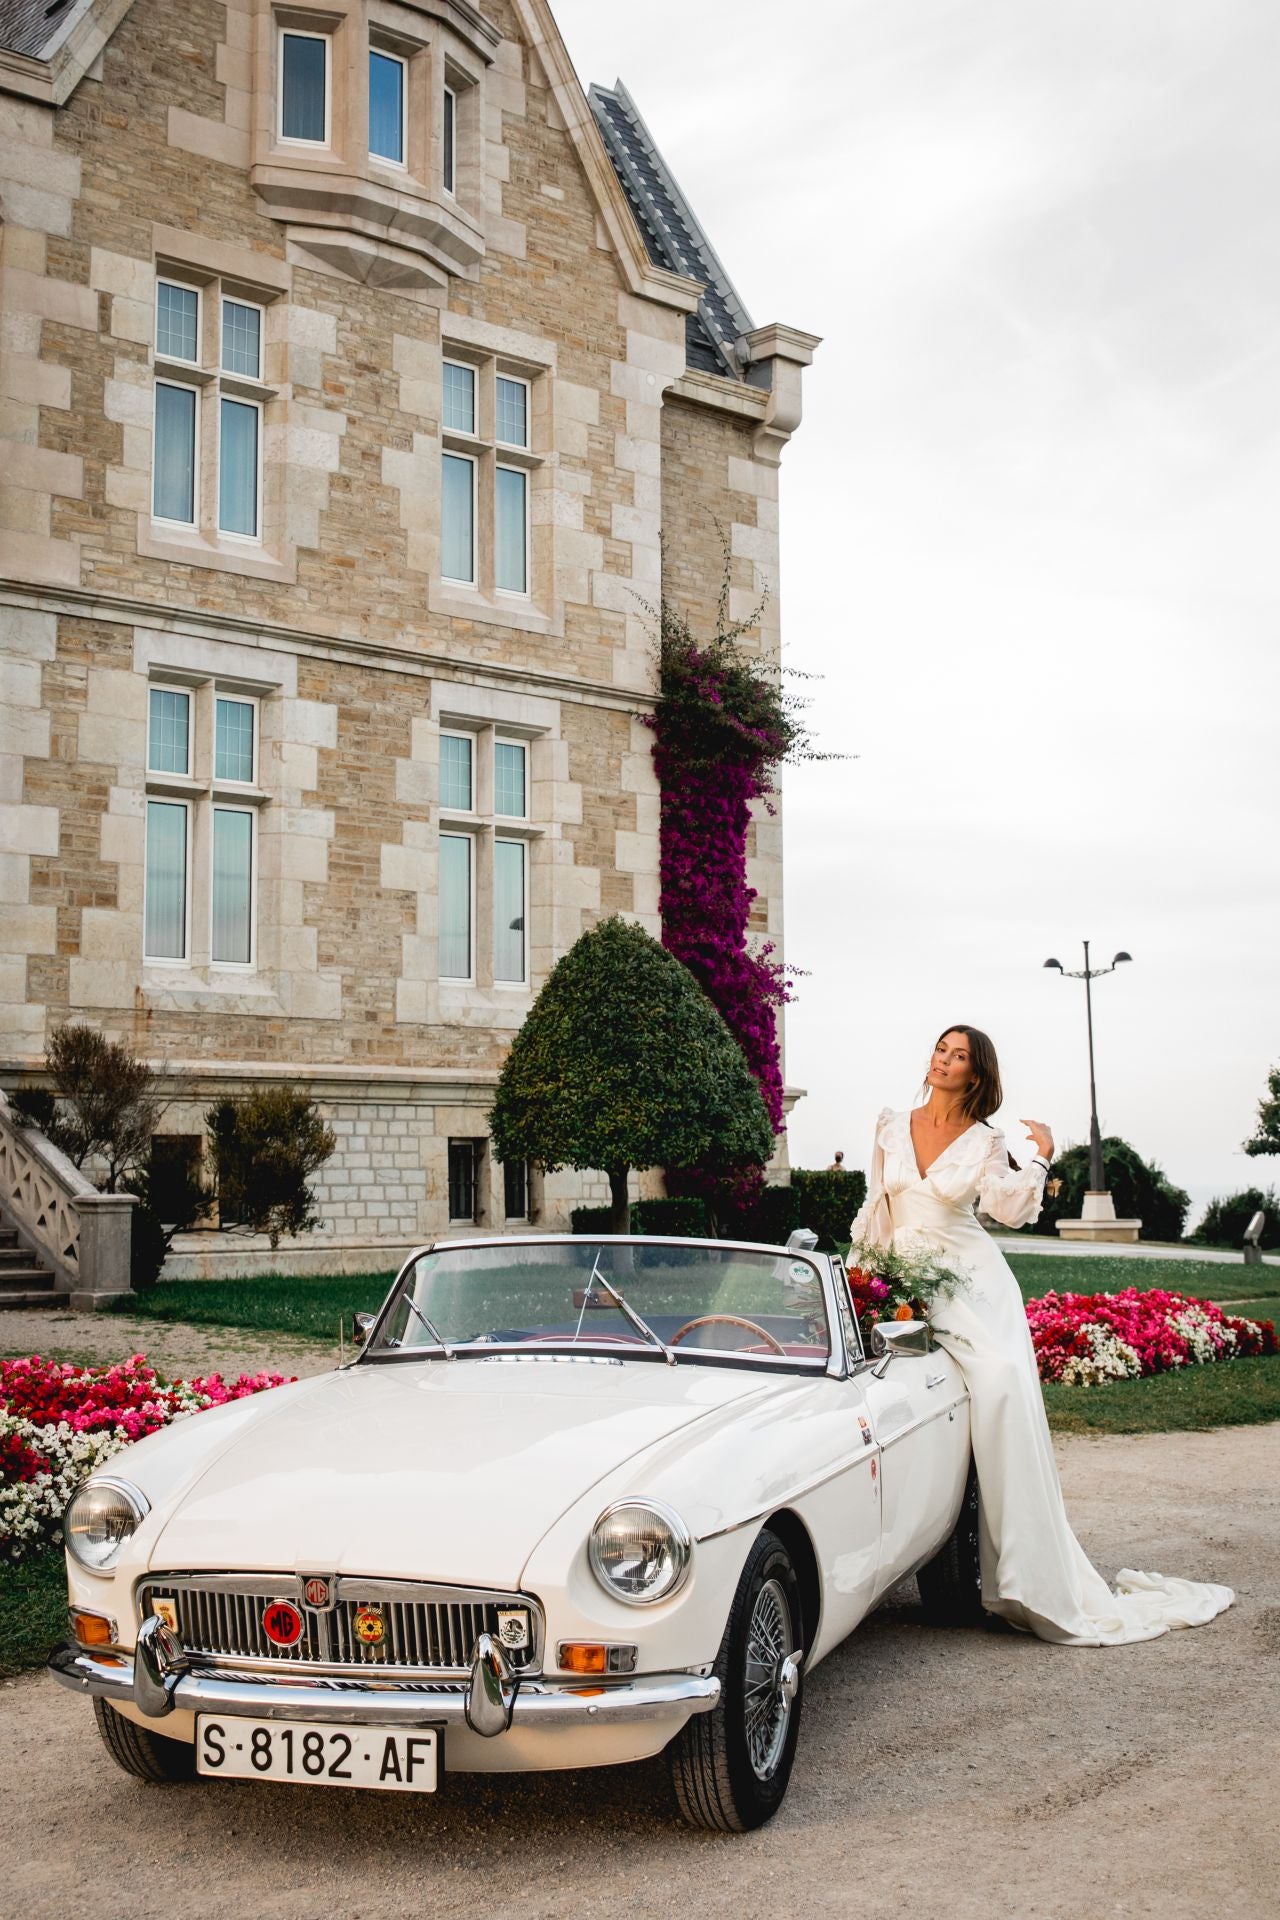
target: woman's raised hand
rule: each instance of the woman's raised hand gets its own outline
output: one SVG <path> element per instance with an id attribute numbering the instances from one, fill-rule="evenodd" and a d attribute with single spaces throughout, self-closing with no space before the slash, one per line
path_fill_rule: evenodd
<path id="1" fill-rule="evenodd" d="M 1052 1162 L 1054 1151 L 1053 1137 L 1049 1128 L 1043 1123 L 1023 1118 L 1019 1122 L 1026 1127 L 1037 1152 L 1047 1161 Z"/>

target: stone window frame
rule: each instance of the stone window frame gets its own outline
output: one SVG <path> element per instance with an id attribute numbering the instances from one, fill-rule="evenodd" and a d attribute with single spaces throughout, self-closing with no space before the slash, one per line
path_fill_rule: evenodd
<path id="1" fill-rule="evenodd" d="M 249 180 L 269 216 L 286 226 L 290 239 L 305 248 L 313 231 L 327 262 L 360 281 L 366 278 L 370 241 L 393 249 L 398 259 L 397 285 L 444 289 L 455 273 L 474 279 L 485 252 L 484 81 L 502 35 L 482 14 L 444 0 L 416 0 L 412 7 L 383 0 L 258 0 L 253 83 L 256 96 Z M 289 32 L 326 39 L 326 140 L 322 143 L 283 135 L 283 45 Z M 403 162 L 369 151 L 370 58 L 374 51 L 405 63 Z M 445 92 L 452 98 L 454 179 L 445 185 Z"/>
<path id="2" fill-rule="evenodd" d="M 261 815 L 272 796 L 261 784 L 264 690 L 218 674 L 197 675 L 155 664 L 147 676 L 147 717 L 144 735 L 144 815 L 142 961 L 145 978 L 153 981 L 167 974 L 213 982 L 257 976 L 263 968 L 261 909 Z M 185 892 L 185 952 L 182 957 L 149 955 L 146 951 L 146 808 L 152 800 L 184 806 L 187 816 Z M 213 861 L 214 817 L 218 811 L 248 812 L 253 820 L 250 861 L 250 959 L 246 962 L 213 959 Z M 151 768 L 150 694 L 153 689 L 182 694 L 189 700 L 187 773 Z M 216 705 L 221 696 L 254 708 L 254 759 L 252 780 L 243 783 L 216 774 Z"/>
<path id="3" fill-rule="evenodd" d="M 489 350 L 449 334 L 446 314 L 441 352 L 441 394 L 446 365 L 469 366 L 475 374 L 475 414 L 472 433 L 445 425 L 442 404 L 440 421 L 439 562 L 433 579 L 432 610 L 546 631 L 550 629 L 553 605 L 554 559 L 551 522 L 535 512 L 535 495 L 553 480 L 552 371 L 549 363 L 498 350 Z M 472 508 L 473 579 L 468 581 L 444 574 L 444 458 L 467 459 L 473 469 Z M 497 475 L 500 470 L 515 470 L 524 476 L 524 590 L 497 585 Z M 526 439 L 524 445 L 498 438 L 497 382 L 499 378 L 523 385 L 526 391 Z"/>
<path id="4" fill-rule="evenodd" d="M 437 972 L 441 992 L 457 989 L 527 997 L 532 989 L 534 844 L 545 837 L 545 829 L 532 818 L 532 750 L 537 736 L 501 721 L 483 720 L 453 714 L 440 716 L 440 736 L 468 736 L 473 740 L 471 808 L 467 810 L 436 804 L 439 838 L 468 838 L 471 844 L 470 885 L 470 975 L 465 978 Z M 500 842 L 523 846 L 523 977 L 520 981 L 496 979 L 493 917 L 496 897 L 495 847 Z M 525 754 L 525 815 L 500 814 L 496 809 L 495 772 L 497 743 L 522 746 Z"/>
<path id="5" fill-rule="evenodd" d="M 260 577 L 291 579 L 294 559 L 284 538 L 285 492 L 284 462 L 272 448 L 284 445 L 272 430 L 282 423 L 287 400 L 277 377 L 281 349 L 273 338 L 275 313 L 287 299 L 281 287 L 212 268 L 194 257 L 182 258 L 168 251 L 157 253 L 148 362 L 153 376 L 152 442 L 146 511 L 138 519 L 138 551 L 144 555 Z M 194 522 L 174 521 L 155 514 L 155 391 L 164 386 L 183 387 L 195 392 L 196 433 Z M 257 534 L 247 535 L 220 528 L 220 511 L 219 452 L 221 440 L 221 406 L 224 399 L 255 407 L 258 413 Z M 195 362 L 158 351 L 159 288 L 165 284 L 190 289 L 197 297 L 197 356 Z M 227 300 L 261 312 L 259 379 L 222 368 L 223 303 Z"/>

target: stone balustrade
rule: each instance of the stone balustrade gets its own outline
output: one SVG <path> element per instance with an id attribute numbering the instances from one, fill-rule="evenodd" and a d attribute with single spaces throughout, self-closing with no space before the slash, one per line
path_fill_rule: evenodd
<path id="1" fill-rule="evenodd" d="M 101 1193 L 38 1129 L 21 1126 L 0 1091 L 0 1203 L 53 1271 L 60 1291 L 74 1310 L 94 1309 L 131 1290 L 130 1269 L 132 1213 L 138 1202 L 133 1195 Z"/>

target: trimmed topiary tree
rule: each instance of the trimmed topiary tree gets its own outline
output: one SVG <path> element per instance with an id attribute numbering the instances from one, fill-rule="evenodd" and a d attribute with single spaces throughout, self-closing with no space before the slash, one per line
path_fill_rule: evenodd
<path id="1" fill-rule="evenodd" d="M 758 1085 L 726 1023 L 686 968 L 640 927 L 613 916 L 584 934 L 555 966 L 512 1046 L 501 1075 L 489 1124 L 495 1155 L 501 1161 L 528 1159 L 549 1172 L 562 1166 L 605 1171 L 610 1181 L 612 1231 L 629 1232 L 628 1173 L 659 1165 L 709 1165 L 723 1171 L 766 1164 L 773 1147 L 773 1130 Z"/>
<path id="2" fill-rule="evenodd" d="M 1191 1197 L 1173 1184 L 1155 1163 L 1146 1163 L 1131 1144 L 1119 1137 L 1106 1135 L 1102 1141 L 1104 1176 L 1107 1189 L 1111 1192 L 1118 1217 L 1141 1219 L 1143 1239 L 1170 1241 L 1181 1240 Z M 1043 1209 L 1032 1231 L 1057 1237 L 1056 1220 L 1081 1216 L 1084 1193 L 1090 1189 L 1090 1149 L 1085 1143 L 1063 1151 L 1053 1162 L 1050 1180 L 1060 1179 L 1063 1185 L 1055 1198 L 1046 1194 Z"/>
<path id="3" fill-rule="evenodd" d="M 1243 1151 L 1249 1156 L 1263 1156 L 1280 1155 L 1280 1065 L 1270 1070 L 1268 1076 L 1268 1092 L 1259 1100 L 1257 1132 L 1243 1143 Z"/>

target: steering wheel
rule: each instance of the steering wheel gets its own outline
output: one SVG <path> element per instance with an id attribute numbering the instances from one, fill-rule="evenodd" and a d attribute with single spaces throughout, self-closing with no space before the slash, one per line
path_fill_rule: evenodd
<path id="1" fill-rule="evenodd" d="M 681 1341 L 686 1334 L 701 1326 L 718 1322 L 729 1323 L 748 1329 L 772 1346 L 780 1356 L 787 1357 L 785 1348 L 772 1333 L 750 1320 L 738 1315 L 723 1313 L 715 1313 L 689 1319 L 669 1338 L 668 1345 L 674 1347 Z"/>

